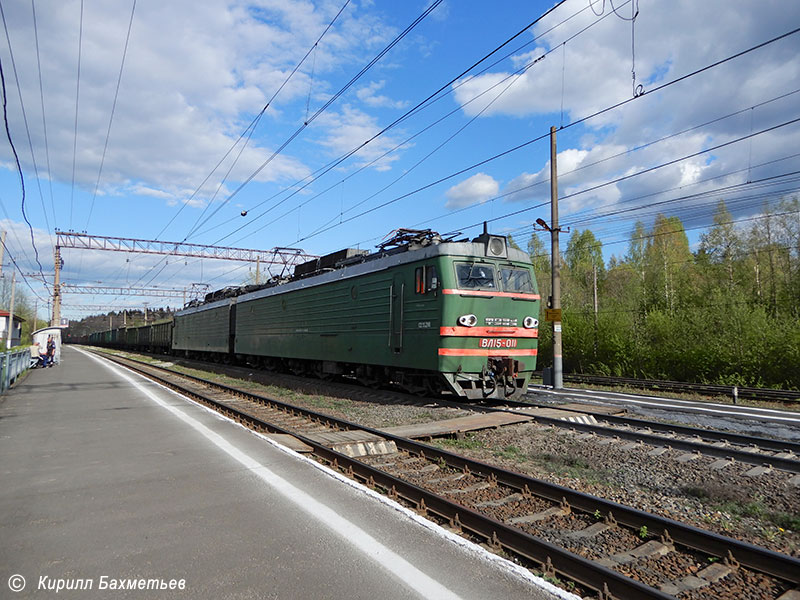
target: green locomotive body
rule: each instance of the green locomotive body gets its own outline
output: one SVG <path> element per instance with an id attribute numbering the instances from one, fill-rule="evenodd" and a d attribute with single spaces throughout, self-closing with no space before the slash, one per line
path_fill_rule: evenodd
<path id="1" fill-rule="evenodd" d="M 231 324 L 232 312 L 231 306 L 235 304 L 235 298 L 218 301 L 203 305 L 197 308 L 180 311 L 175 314 L 172 338 L 172 350 L 190 353 L 228 354 L 231 350 L 230 340 L 233 329 Z"/>
<path id="2" fill-rule="evenodd" d="M 344 258 L 318 270 L 321 263 L 298 269 L 291 281 L 179 311 L 175 316 L 171 349 L 179 353 L 212 355 L 229 360 L 323 376 L 343 375 L 370 385 L 392 384 L 413 392 L 450 392 L 462 398 L 511 397 L 524 393 L 536 362 L 539 304 L 539 297 L 528 254 L 507 246 L 505 237 L 485 234 L 470 242 L 442 242 L 430 239 L 367 256 L 354 250 L 330 256 Z"/>

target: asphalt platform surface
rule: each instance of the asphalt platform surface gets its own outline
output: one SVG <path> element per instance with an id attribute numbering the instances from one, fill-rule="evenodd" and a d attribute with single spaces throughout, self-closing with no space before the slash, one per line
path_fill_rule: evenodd
<path id="1" fill-rule="evenodd" d="M 541 599 L 558 596 L 471 544 L 451 538 L 438 527 L 411 516 L 360 488 L 143 378 L 66 347 L 59 366 L 34 370 L 0 401 L 0 598 L 131 598 L 404 599 L 408 598 Z"/>

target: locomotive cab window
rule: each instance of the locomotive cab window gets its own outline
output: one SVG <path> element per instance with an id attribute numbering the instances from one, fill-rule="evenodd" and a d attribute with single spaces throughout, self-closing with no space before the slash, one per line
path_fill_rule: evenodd
<path id="1" fill-rule="evenodd" d="M 415 271 L 415 292 L 418 294 L 425 294 L 429 292 L 434 291 L 438 288 L 438 277 L 436 267 L 432 265 L 428 265 L 421 267 L 417 267 Z"/>
<path id="2" fill-rule="evenodd" d="M 497 288 L 495 274 L 495 270 L 492 265 L 483 263 L 456 263 L 455 267 L 459 289 L 472 289 L 493 290 Z"/>
<path id="3" fill-rule="evenodd" d="M 501 268 L 501 275 L 504 291 L 508 292 L 525 293 L 535 293 L 531 276 L 529 271 L 524 269 L 506 268 Z"/>

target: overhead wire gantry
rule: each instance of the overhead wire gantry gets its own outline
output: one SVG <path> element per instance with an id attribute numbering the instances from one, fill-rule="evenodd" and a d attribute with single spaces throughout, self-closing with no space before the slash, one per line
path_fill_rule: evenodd
<path id="1" fill-rule="evenodd" d="M 281 266 L 281 276 L 289 269 L 301 263 L 318 258 L 300 249 L 277 247 L 267 250 L 249 249 L 190 243 L 91 235 L 84 233 L 56 231 L 56 238 L 54 262 L 55 268 L 53 292 L 53 310 L 51 323 L 55 326 L 61 322 L 61 292 L 60 274 L 63 263 L 61 256 L 61 248 L 67 248 L 85 250 L 95 250 L 162 255 L 168 255 L 242 262 Z M 154 295 L 161 295 L 155 291 L 164 292 L 163 289 L 154 288 Z"/>

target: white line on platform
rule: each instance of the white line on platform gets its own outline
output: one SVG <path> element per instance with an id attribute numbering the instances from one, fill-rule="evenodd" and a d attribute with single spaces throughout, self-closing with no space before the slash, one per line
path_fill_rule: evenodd
<path id="1" fill-rule="evenodd" d="M 249 434 L 259 438 L 277 449 L 343 483 L 401 513 L 414 522 L 478 557 L 494 564 L 509 573 L 563 600 L 580 600 L 580 597 L 554 585 L 521 566 L 487 550 L 480 546 L 446 529 L 393 500 L 332 469 L 297 452 L 264 435 L 245 426 L 208 407 L 197 403 L 185 396 L 157 382 L 145 378 L 139 374 L 124 367 L 120 367 L 123 371 L 127 371 L 161 388 L 168 393 L 191 405 L 207 412 L 212 416 L 242 429 Z M 91 356 L 88 352 L 75 348 L 80 351 Z"/>
<path id="2" fill-rule="evenodd" d="M 293 485 L 204 425 L 175 406 L 169 405 L 148 389 L 114 365 L 87 352 L 89 357 L 98 362 L 134 386 L 146 396 L 193 428 L 226 453 L 312 517 L 316 519 L 357 548 L 369 558 L 377 563 L 425 598 L 449 599 L 456 600 L 461 598 L 424 573 L 350 521 L 342 517 L 333 510 Z"/>

